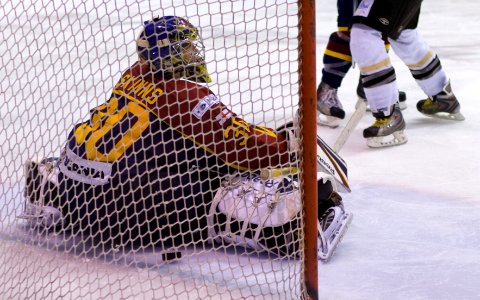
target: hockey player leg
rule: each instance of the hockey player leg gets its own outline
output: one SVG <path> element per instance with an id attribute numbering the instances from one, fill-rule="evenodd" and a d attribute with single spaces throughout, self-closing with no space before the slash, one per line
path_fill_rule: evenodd
<path id="1" fill-rule="evenodd" d="M 397 40 L 391 40 L 392 47 L 397 55 L 408 67 L 412 75 L 425 94 L 429 96 L 427 99 L 421 100 L 417 103 L 417 107 L 418 111 L 425 115 L 430 117 L 451 120 L 461 121 L 465 119 L 460 110 L 460 104 L 452 90 L 450 82 L 438 56 L 434 53 L 418 31 L 419 30 L 403 30 Z"/>
<path id="2" fill-rule="evenodd" d="M 357 86 L 357 95 L 359 100 L 363 100 L 366 104 L 366 111 L 371 111 L 370 106 L 369 108 L 362 82 L 361 77 L 360 76 L 359 81 L 359 82 Z M 396 104 L 402 111 L 406 109 L 407 107 L 407 102 L 406 104 L 407 97 L 406 92 L 399 90 L 398 95 L 398 100 Z M 358 103 L 356 106 L 357 107 Z"/>
<path id="3" fill-rule="evenodd" d="M 352 65 L 351 55 L 349 45 L 349 31 L 338 31 L 331 34 L 323 58 L 322 80 L 317 89 L 317 112 L 318 116 L 317 121 L 318 124 L 330 127 L 338 127 L 341 122 L 345 117 L 345 112 L 337 94 L 337 90 L 346 74 Z"/>
<path id="4" fill-rule="evenodd" d="M 281 176 L 276 178 L 262 179 L 257 174 L 245 173 L 225 180 L 216 195 L 212 203 L 207 217 L 210 241 L 222 244 L 225 243 L 268 252 L 283 257 L 296 256 L 298 249 L 296 240 L 298 236 L 294 234 L 295 230 L 287 229 L 300 224 L 299 215 L 301 208 L 300 196 L 296 182 L 289 176 Z M 317 221 L 318 237 L 318 259 L 326 263 L 333 255 L 353 218 L 352 214 L 345 211 L 342 199 L 337 191 L 334 177 L 323 172 L 318 185 L 319 194 L 318 207 L 319 220 Z"/>

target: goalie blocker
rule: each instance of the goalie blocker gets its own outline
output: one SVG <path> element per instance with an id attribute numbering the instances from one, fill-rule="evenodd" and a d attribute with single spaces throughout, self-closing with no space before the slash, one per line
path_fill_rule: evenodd
<path id="1" fill-rule="evenodd" d="M 27 199 L 24 214 L 20 217 L 28 220 L 31 226 L 40 226 L 50 230 L 67 231 L 87 237 L 94 244 L 126 245 L 131 244 L 146 246 L 162 247 L 161 251 L 175 255 L 165 256 L 164 260 L 174 260 L 181 257 L 180 251 L 187 246 L 195 244 L 218 243 L 244 247 L 270 253 L 280 257 L 298 257 L 302 234 L 300 225 L 302 208 L 297 176 L 293 174 L 264 179 L 257 173 L 245 172 L 232 175 L 222 181 L 212 200 L 205 208 L 199 207 L 192 210 L 197 214 L 184 214 L 180 212 L 171 215 L 181 214 L 183 223 L 189 226 L 178 226 L 178 219 L 172 223 L 159 217 L 166 214 L 158 211 L 164 205 L 152 205 L 135 212 L 122 209 L 113 198 L 111 203 L 89 203 L 102 211 L 86 210 L 85 204 L 77 208 L 74 196 L 69 200 L 59 196 L 62 184 L 61 160 L 49 158 L 41 161 L 32 160 L 26 163 L 26 184 L 25 195 Z M 318 184 L 318 258 L 325 262 L 330 259 L 352 220 L 352 214 L 345 212 L 341 198 L 337 191 L 335 179 L 331 175 L 322 172 Z M 184 202 L 180 199 L 167 205 L 171 208 Z M 89 215 L 88 222 L 80 215 Z M 131 218 L 119 218 L 122 214 Z M 137 224 L 132 223 L 133 218 Z"/>

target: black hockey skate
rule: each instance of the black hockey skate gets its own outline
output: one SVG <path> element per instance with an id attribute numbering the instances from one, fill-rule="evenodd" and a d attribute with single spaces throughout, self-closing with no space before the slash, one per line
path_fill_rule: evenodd
<path id="1" fill-rule="evenodd" d="M 466 118 L 461 114 L 460 109 L 460 104 L 456 97 L 453 93 L 451 87 L 450 82 L 447 82 L 443 89 L 443 91 L 436 95 L 431 98 L 427 98 L 426 100 L 421 100 L 417 103 L 417 107 L 418 111 L 427 116 L 437 118 L 451 120 L 462 121 Z"/>
<path id="2" fill-rule="evenodd" d="M 375 123 L 371 126 L 367 128 L 363 131 L 363 135 L 367 140 L 367 145 L 372 148 L 378 148 L 390 146 L 400 145 L 406 143 L 408 139 L 404 133 L 405 125 L 402 113 L 396 105 L 389 116 L 385 116 L 383 112 L 372 113 L 376 119 Z"/>
<path id="3" fill-rule="evenodd" d="M 345 112 L 341 103 L 337 95 L 337 89 L 331 87 L 327 84 L 322 82 L 318 87 L 317 92 L 317 111 L 318 115 L 317 122 L 320 125 L 328 126 L 334 128 L 339 126 L 341 120 L 345 118 Z"/>

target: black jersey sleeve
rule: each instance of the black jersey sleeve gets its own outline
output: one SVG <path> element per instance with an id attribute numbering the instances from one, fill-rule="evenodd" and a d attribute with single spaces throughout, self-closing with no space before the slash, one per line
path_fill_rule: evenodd
<path id="1" fill-rule="evenodd" d="M 412 29 L 417 28 L 422 0 L 384 0 L 380 1 L 362 1 L 359 5 L 352 20 L 352 24 L 364 24 L 385 34 L 392 39 L 397 39 L 402 31 L 406 29 Z"/>

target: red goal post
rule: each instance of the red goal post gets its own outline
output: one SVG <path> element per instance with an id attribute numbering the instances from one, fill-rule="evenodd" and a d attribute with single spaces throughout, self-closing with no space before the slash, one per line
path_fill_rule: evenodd
<path id="1" fill-rule="evenodd" d="M 309 209 L 305 211 L 304 223 L 305 241 L 305 282 L 307 294 L 310 299 L 318 299 L 318 287 L 317 226 L 318 215 L 317 210 L 318 203 L 317 178 L 317 172 L 316 135 L 317 128 L 316 117 L 316 42 L 315 1 L 302 0 L 300 4 L 299 20 L 300 18 L 299 66 L 300 98 L 302 138 L 302 146 L 303 152 L 301 165 L 302 183 L 302 197 L 305 209 L 307 206 Z"/>

